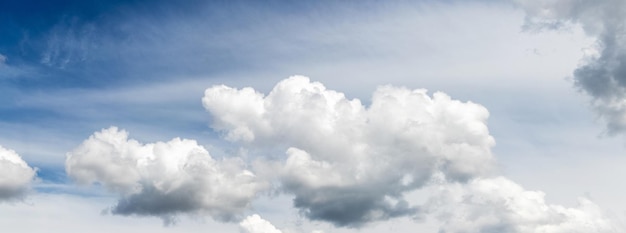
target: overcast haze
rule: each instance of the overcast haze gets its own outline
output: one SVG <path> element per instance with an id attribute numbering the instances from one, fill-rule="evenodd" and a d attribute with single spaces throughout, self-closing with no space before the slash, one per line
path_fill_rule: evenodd
<path id="1" fill-rule="evenodd" d="M 92 232 L 200 232 L 289 233 L 369 232 L 514 233 L 623 232 L 626 228 L 626 191 L 619 182 L 626 176 L 626 143 L 626 4 L 623 0 L 477 1 L 265 1 L 49 1 L 29 0 L 17 2 L 0 1 L 0 228 L 9 232 L 87 231 Z"/>

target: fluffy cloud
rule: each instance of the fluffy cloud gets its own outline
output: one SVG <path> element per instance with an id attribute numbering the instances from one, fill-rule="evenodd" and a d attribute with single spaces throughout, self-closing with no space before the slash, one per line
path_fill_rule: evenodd
<path id="1" fill-rule="evenodd" d="M 597 51 L 585 58 L 582 65 L 574 71 L 575 85 L 592 97 L 592 106 L 607 123 L 608 134 L 613 134 L 626 132 L 626 2 L 622 0 L 607 0 L 585 1 L 563 0 L 540 1 L 516 0 L 518 4 L 527 11 L 527 27 L 556 28 L 572 23 L 581 24 L 586 33 L 597 38 Z"/>
<path id="2" fill-rule="evenodd" d="M 28 166 L 28 164 L 14 151 L 6 149 L 0 146 L 0 202 L 14 200 L 23 198 L 26 193 L 29 189 L 31 181 L 35 178 L 36 170 Z"/>
<path id="3" fill-rule="evenodd" d="M 226 139 L 266 153 L 273 153 L 278 150 L 286 151 L 286 161 L 281 172 L 282 187 L 287 192 L 295 195 L 294 204 L 305 215 L 311 219 L 329 221 L 336 225 L 357 227 L 368 222 L 413 214 L 418 210 L 404 200 L 403 193 L 422 187 L 439 170 L 452 181 L 465 181 L 490 171 L 493 159 L 490 149 L 495 143 L 486 126 L 488 111 L 483 107 L 474 103 L 455 100 L 443 93 L 437 92 L 431 96 L 423 89 L 412 90 L 389 86 L 380 87 L 373 95 L 370 106 L 365 106 L 357 99 L 349 99 L 342 93 L 327 89 L 320 83 L 310 81 L 306 77 L 294 76 L 277 84 L 270 93 L 266 96 L 250 88 L 236 89 L 225 86 L 215 86 L 206 90 L 203 100 L 204 107 L 212 114 L 212 128 L 224 133 Z"/>
<path id="4" fill-rule="evenodd" d="M 267 220 L 263 219 L 259 216 L 259 215 L 256 214 L 249 216 L 245 219 L 239 223 L 241 229 L 243 233 L 281 233 L 283 232 L 279 230 Z"/>
<path id="5" fill-rule="evenodd" d="M 583 233 L 592 232 L 596 233 L 619 232 L 611 222 L 603 216 L 598 206 L 586 199 L 579 199 L 579 205 L 575 208 L 568 208 L 558 205 L 545 204 L 544 193 L 539 191 L 527 191 L 519 185 L 503 177 L 495 178 L 480 178 L 464 184 L 443 183 L 428 207 L 443 223 L 440 232 L 445 233 L 472 233 L 495 232 L 528 233 Z"/>
<path id="6" fill-rule="evenodd" d="M 78 182 L 83 184 L 98 183 L 121 196 L 118 203 L 111 208 L 113 214 L 160 216 L 167 222 L 180 213 L 209 215 L 219 220 L 235 220 L 250 206 L 250 202 L 277 177 L 282 191 L 294 195 L 293 205 L 305 216 L 312 220 L 327 221 L 337 226 L 360 227 L 367 223 L 402 216 L 433 214 L 444 224 L 440 232 L 456 233 L 467 232 L 544 232 L 548 233 L 571 232 L 617 232 L 613 224 L 604 217 L 596 205 L 585 199 L 580 199 L 580 205 L 574 208 L 546 204 L 543 192 L 529 191 L 503 177 L 490 178 L 493 159 L 491 148 L 495 144 L 486 126 L 488 110 L 477 104 L 455 100 L 440 92 L 430 95 L 423 89 L 412 90 L 389 86 L 378 87 L 367 107 L 357 99 L 347 99 L 344 94 L 327 89 L 321 84 L 299 75 L 279 82 L 267 96 L 250 88 L 236 89 L 224 86 L 215 86 L 206 90 L 202 103 L 212 116 L 212 126 L 226 138 L 261 158 L 278 158 L 280 166 L 265 175 L 267 168 L 275 168 L 273 163 L 259 164 L 257 177 L 240 158 L 214 160 L 205 149 L 194 141 L 182 139 L 146 144 L 128 138 L 128 133 L 114 127 L 97 132 L 67 155 L 66 172 Z M 243 233 L 276 233 L 283 232 L 257 215 L 250 215 L 238 224 Z M 434 187 L 438 190 L 423 206 L 413 206 L 403 197 L 412 190 Z"/>
<path id="7" fill-rule="evenodd" d="M 66 166 L 67 174 L 78 182 L 84 184 L 97 183 L 101 184 L 111 191 L 120 195 L 118 203 L 110 209 L 113 214 L 157 216 L 162 217 L 167 225 L 178 213 L 207 214 L 218 220 L 228 221 L 233 220 L 244 210 L 248 208 L 251 200 L 268 185 L 244 168 L 243 162 L 238 159 L 214 160 L 203 147 L 198 145 L 196 141 L 176 138 L 170 141 L 145 144 L 128 138 L 128 132 L 112 127 L 96 133 L 67 155 Z"/>

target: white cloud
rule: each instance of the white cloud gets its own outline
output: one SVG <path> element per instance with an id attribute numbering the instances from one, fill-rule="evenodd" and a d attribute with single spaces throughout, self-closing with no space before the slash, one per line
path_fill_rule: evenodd
<path id="1" fill-rule="evenodd" d="M 294 195 L 293 204 L 307 219 L 325 221 L 340 227 L 360 227 L 371 222 L 403 216 L 419 217 L 432 214 L 443 223 L 440 232 L 618 232 L 612 222 L 603 215 L 598 206 L 585 199 L 575 208 L 547 204 L 541 191 L 528 191 L 506 178 L 489 178 L 494 160 L 490 150 L 495 143 L 485 124 L 489 114 L 485 107 L 469 102 L 461 102 L 439 92 L 429 95 L 426 90 L 384 86 L 378 88 L 367 106 L 357 99 L 349 99 L 342 93 L 328 89 L 322 84 L 301 76 L 295 76 L 279 82 L 268 95 L 264 95 L 251 88 L 236 89 L 225 86 L 215 86 L 206 90 L 202 105 L 212 114 L 212 127 L 222 133 L 224 137 L 260 159 L 279 158 L 279 167 L 261 165 L 254 173 L 245 169 L 246 165 L 241 159 L 214 160 L 205 149 L 194 141 L 182 139 L 146 144 L 128 138 L 128 133 L 113 127 L 94 134 L 68 155 L 66 164 L 68 174 L 80 183 L 99 183 L 121 196 L 117 204 L 111 208 L 113 214 L 158 216 L 169 222 L 179 214 L 207 214 L 218 220 L 236 220 L 247 209 L 260 191 L 265 190 L 276 176 L 283 192 Z M 240 230 L 246 233 L 291 231 L 287 228 L 280 230 L 256 214 L 240 222 Z M 445 177 L 436 192 L 424 206 L 415 206 L 404 196 L 415 190 L 432 187 L 432 181 Z M 271 168 L 275 176 L 264 174 Z"/>
<path id="2" fill-rule="evenodd" d="M 263 219 L 259 216 L 259 215 L 256 214 L 249 216 L 245 219 L 239 223 L 241 229 L 243 233 L 281 233 L 283 232 L 279 230 L 267 220 Z"/>
<path id="3" fill-rule="evenodd" d="M 504 177 L 497 177 L 493 178 L 479 178 L 465 184 L 454 183 L 445 183 L 439 186 L 440 190 L 433 197 L 428 206 L 442 223 L 441 233 L 472 233 L 495 232 L 530 233 L 558 233 L 619 232 L 610 220 L 604 216 L 599 207 L 587 199 L 580 198 L 578 207 L 572 208 L 567 208 L 563 206 L 546 204 L 543 192 L 526 190 L 519 185 Z"/>
<path id="4" fill-rule="evenodd" d="M 23 198 L 26 193 L 29 189 L 30 185 L 34 178 L 36 173 L 36 170 L 30 167 L 15 151 L 4 148 L 0 146 L 0 202 L 3 201 L 14 200 Z"/>
<path id="5" fill-rule="evenodd" d="M 144 144 L 132 139 L 128 139 L 128 132 L 112 127 L 96 133 L 67 155 L 66 168 L 68 175 L 81 184 L 100 183 L 109 190 L 120 195 L 118 202 L 112 209 L 113 214 L 156 216 L 162 217 L 167 224 L 180 213 L 197 214 L 207 214 L 218 220 L 227 221 L 233 220 L 244 210 L 248 208 L 251 200 L 268 185 L 245 168 L 242 161 L 238 159 L 214 160 L 205 149 L 193 140 L 175 138 L 170 141 Z"/>
<path id="6" fill-rule="evenodd" d="M 486 126 L 488 111 L 483 107 L 473 103 L 454 100 L 440 91 L 431 96 L 423 89 L 412 90 L 384 85 L 374 93 L 371 106 L 365 106 L 357 99 L 347 99 L 342 93 L 327 89 L 321 83 L 311 82 L 306 77 L 296 76 L 280 81 L 266 97 L 251 88 L 236 89 L 224 86 L 215 86 L 206 90 L 203 102 L 206 109 L 212 114 L 213 128 L 224 133 L 227 139 L 267 153 L 279 150 L 287 150 L 287 157 L 281 177 L 283 187 L 287 192 L 295 194 L 294 204 L 310 219 L 329 221 L 339 226 L 359 226 L 368 222 L 413 214 L 417 211 L 404 200 L 403 194 L 424 185 L 436 171 L 441 171 L 452 180 L 464 181 L 489 172 L 493 161 L 490 149 L 495 143 Z"/>
<path id="7" fill-rule="evenodd" d="M 262 218 L 257 214 L 253 214 L 242 220 L 239 224 L 240 229 L 242 233 L 280 233 L 303 232 L 303 230 L 299 230 L 295 231 L 296 230 L 285 229 L 284 231 L 277 228 L 270 222 Z M 314 230 L 310 233 L 324 233 L 324 231 L 318 230 Z"/>

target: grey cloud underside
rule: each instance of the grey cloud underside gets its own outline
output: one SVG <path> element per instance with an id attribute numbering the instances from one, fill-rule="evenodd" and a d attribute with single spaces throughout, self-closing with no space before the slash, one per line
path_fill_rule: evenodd
<path id="1" fill-rule="evenodd" d="M 199 202 L 195 196 L 189 194 L 195 193 L 194 187 L 189 187 L 178 189 L 172 192 L 165 194 L 153 187 L 144 185 L 141 194 L 133 194 L 118 201 L 118 202 L 111 211 L 113 214 L 128 215 L 151 215 L 162 216 L 173 215 L 177 213 L 183 213 L 196 211 L 201 207 L 196 204 Z"/>
<path id="2" fill-rule="evenodd" d="M 596 50 L 598 54 L 590 55 L 583 60 L 581 65 L 574 72 L 574 82 L 578 88 L 592 97 L 591 105 L 598 114 L 606 121 L 608 134 L 626 133 L 626 2 L 621 0 L 575 1 L 570 0 L 540 1 L 534 1 L 518 0 L 517 2 L 527 11 L 527 27 L 537 27 L 559 28 L 569 23 L 580 24 L 587 34 L 597 38 Z M 548 25 L 558 25 L 552 27 Z"/>
<path id="3" fill-rule="evenodd" d="M 409 216 L 417 214 L 419 209 L 416 207 L 411 207 L 407 201 L 401 200 L 394 204 L 387 203 L 384 198 L 385 194 L 371 192 L 371 188 L 350 190 L 342 189 L 334 189 L 330 189 L 301 192 L 295 191 L 296 197 L 294 200 L 294 206 L 301 209 L 303 214 L 310 219 L 331 222 L 338 226 L 360 226 L 363 224 L 378 220 L 378 221 L 401 216 Z M 318 197 L 333 197 L 326 201 L 317 201 Z M 373 215 L 376 211 L 380 214 Z"/>
<path id="4" fill-rule="evenodd" d="M 13 200 L 17 199 L 21 199 L 26 193 L 28 189 L 26 188 L 22 188 L 18 189 L 1 189 L 0 192 L 0 201 Z"/>

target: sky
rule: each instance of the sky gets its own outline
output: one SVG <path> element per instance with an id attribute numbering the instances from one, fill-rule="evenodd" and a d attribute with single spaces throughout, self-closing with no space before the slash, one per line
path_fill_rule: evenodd
<path id="1" fill-rule="evenodd" d="M 241 233 L 418 232 L 462 233 L 591 232 L 624 232 L 626 228 L 626 191 L 620 181 L 625 176 L 626 92 L 626 2 L 622 0 L 577 1 L 573 0 L 371 1 L 131 1 L 26 0 L 0 2 L 0 228 L 9 232 L 87 231 L 92 232 L 237 232 Z"/>

